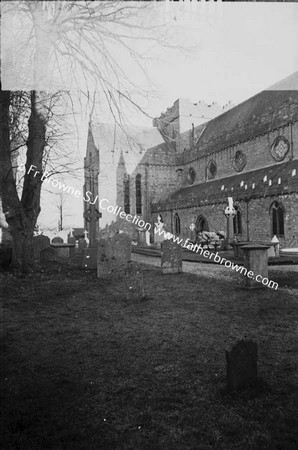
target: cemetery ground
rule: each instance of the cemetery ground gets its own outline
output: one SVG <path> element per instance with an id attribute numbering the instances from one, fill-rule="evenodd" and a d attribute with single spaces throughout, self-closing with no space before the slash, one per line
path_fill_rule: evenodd
<path id="1" fill-rule="evenodd" d="M 269 276 L 280 284 L 277 291 L 269 289 L 252 291 L 243 290 L 230 270 L 216 272 L 216 268 L 201 264 L 203 276 L 189 273 L 163 275 L 159 268 L 139 264 L 144 272 L 145 299 L 126 300 L 123 280 L 115 278 L 97 279 L 95 273 L 59 266 L 49 266 L 26 278 L 16 278 L 9 273 L 0 273 L 2 290 L 1 365 L 1 444 L 6 449 L 219 449 L 296 449 L 298 436 L 297 361 L 298 278 L 297 267 L 275 268 Z M 258 345 L 258 364 L 259 382 L 254 388 L 236 393 L 226 392 L 225 350 L 241 338 L 253 339 Z"/>

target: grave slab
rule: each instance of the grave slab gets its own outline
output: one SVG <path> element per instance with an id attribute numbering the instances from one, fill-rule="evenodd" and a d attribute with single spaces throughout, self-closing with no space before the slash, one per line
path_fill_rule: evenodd
<path id="1" fill-rule="evenodd" d="M 258 357 L 257 350 L 257 344 L 250 340 L 241 340 L 234 345 L 230 351 L 226 351 L 227 385 L 228 391 L 235 391 L 244 388 L 252 387 L 256 384 L 257 378 L 257 361 Z"/>
<path id="2" fill-rule="evenodd" d="M 179 244 L 175 243 L 171 240 L 164 240 L 161 244 L 161 262 L 162 272 L 165 274 L 173 274 L 182 272 L 182 248 Z"/>

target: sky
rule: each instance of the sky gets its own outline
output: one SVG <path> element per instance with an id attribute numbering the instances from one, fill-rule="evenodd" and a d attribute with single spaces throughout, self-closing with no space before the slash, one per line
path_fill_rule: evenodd
<path id="1" fill-rule="evenodd" d="M 169 107 L 179 98 L 186 98 L 194 102 L 201 100 L 218 103 L 224 105 L 230 101 L 237 104 L 293 73 L 298 70 L 298 54 L 297 50 L 298 34 L 298 5 L 294 3 L 270 3 L 242 2 L 238 3 L 172 2 L 155 2 L 153 10 L 148 19 L 151 24 L 165 23 L 173 48 L 164 47 L 157 42 L 153 44 L 137 39 L 131 41 L 134 48 L 140 52 L 144 58 L 142 65 L 145 71 L 138 70 L 125 54 L 113 47 L 114 55 L 129 79 L 134 85 L 143 87 L 142 94 L 137 87 L 132 93 L 146 111 L 149 117 L 145 116 L 138 111 L 124 110 L 128 121 L 136 125 L 151 126 L 153 117 L 158 116 Z M 84 114 L 77 108 L 76 121 L 78 126 L 73 131 L 73 140 L 65 144 L 71 145 L 79 166 L 82 167 L 86 149 L 86 145 L 88 114 Z M 42 195 L 42 211 L 39 218 L 40 223 L 51 227 L 57 225 L 56 196 L 57 189 L 53 189 L 53 195 L 44 191 Z M 70 195 L 65 204 L 65 226 L 82 226 L 83 200 Z M 94 110 L 94 120 L 105 122 L 112 122 L 105 107 L 101 107 L 97 104 Z M 80 171 L 80 179 L 66 178 L 67 184 L 82 190 L 83 179 Z"/>

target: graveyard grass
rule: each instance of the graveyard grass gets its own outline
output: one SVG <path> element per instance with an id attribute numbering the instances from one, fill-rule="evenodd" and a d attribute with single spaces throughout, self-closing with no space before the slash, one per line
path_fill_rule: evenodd
<path id="1" fill-rule="evenodd" d="M 1 437 L 3 448 L 38 449 L 203 449 L 297 449 L 298 412 L 297 385 L 297 303 L 298 281 L 290 270 L 274 276 L 281 289 L 249 292 L 225 280 L 215 280 L 190 274 L 164 275 L 155 268 L 143 266 L 146 296 L 143 300 L 125 300 L 124 283 L 119 279 L 96 280 L 95 273 L 63 268 L 37 272 L 27 279 L 18 279 L 7 273 L 0 274 L 3 294 L 1 353 L 2 364 L 1 383 Z M 252 339 L 258 343 L 260 380 L 254 389 L 234 394 L 225 392 L 225 351 L 240 338 Z"/>

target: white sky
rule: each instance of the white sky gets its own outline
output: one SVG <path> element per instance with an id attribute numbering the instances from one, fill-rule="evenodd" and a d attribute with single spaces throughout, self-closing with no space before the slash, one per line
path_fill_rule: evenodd
<path id="1" fill-rule="evenodd" d="M 140 99 L 142 104 L 151 116 L 158 116 L 178 98 L 187 98 L 194 102 L 201 100 L 210 102 L 215 101 L 223 105 L 230 101 L 237 104 L 298 70 L 298 3 L 207 3 L 171 2 L 155 3 L 156 17 L 161 18 L 167 22 L 173 35 L 173 43 L 195 47 L 189 55 L 169 49 L 161 49 L 156 46 L 148 52 L 148 46 L 139 42 L 134 43 L 140 50 L 144 49 L 154 60 L 145 63 L 145 70 L 149 80 L 148 84 L 134 69 L 129 61 L 124 62 L 126 71 L 129 77 L 135 77 L 136 83 L 143 85 L 148 92 L 147 98 Z M 67 225 L 82 226 L 82 200 L 71 196 L 66 204 L 66 214 L 72 214 L 64 220 Z M 42 212 L 39 219 L 40 223 L 55 226 L 58 218 L 51 205 L 47 195 L 43 195 Z M 81 140 L 79 153 L 82 165 L 85 149 L 86 122 L 80 121 L 80 134 Z M 133 113 L 129 115 L 131 121 L 137 125 L 151 125 L 151 121 L 140 114 Z M 82 190 L 82 184 L 68 178 L 67 183 Z M 98 119 L 107 122 L 108 118 L 99 113 Z M 119 53 L 119 62 L 123 59 Z"/>

